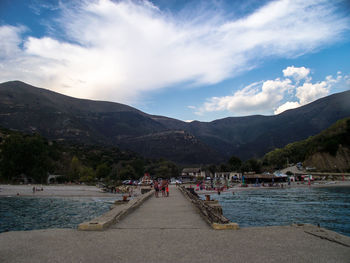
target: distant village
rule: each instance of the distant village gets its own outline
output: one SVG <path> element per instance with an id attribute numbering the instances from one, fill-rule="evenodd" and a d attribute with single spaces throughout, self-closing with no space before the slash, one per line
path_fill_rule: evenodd
<path id="1" fill-rule="evenodd" d="M 229 172 L 219 172 L 211 173 L 207 170 L 203 170 L 200 168 L 184 168 L 181 173 L 180 179 L 183 183 L 203 180 L 207 181 L 210 180 L 233 183 L 254 184 L 271 184 L 275 183 L 296 182 L 308 182 L 316 180 L 344 180 L 344 177 L 350 177 L 348 173 L 329 173 L 313 172 L 314 169 L 309 167 L 303 168 L 302 164 L 298 163 L 297 165 L 293 165 L 281 170 L 276 171 L 273 173 L 266 172 L 262 173 L 248 172 L 243 173 L 235 171 Z"/>

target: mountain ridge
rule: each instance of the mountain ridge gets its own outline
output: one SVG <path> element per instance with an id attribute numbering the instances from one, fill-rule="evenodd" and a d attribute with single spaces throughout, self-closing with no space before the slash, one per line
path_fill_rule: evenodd
<path id="1" fill-rule="evenodd" d="M 269 151 L 295 141 L 303 139 L 316 134 L 338 120 L 350 116 L 350 91 L 334 94 L 298 108 L 286 111 L 278 115 L 269 116 L 257 115 L 238 117 L 228 117 L 208 122 L 193 121 L 189 123 L 169 117 L 149 114 L 127 105 L 114 102 L 79 99 L 71 97 L 45 89 L 35 87 L 19 81 L 0 83 L 0 125 L 6 128 L 15 129 L 28 133 L 37 132 L 49 139 L 75 141 L 84 143 L 114 145 L 137 152 L 147 157 L 158 158 L 164 157 L 181 164 L 199 164 L 217 163 L 227 160 L 232 154 L 244 159 L 261 157 Z"/>

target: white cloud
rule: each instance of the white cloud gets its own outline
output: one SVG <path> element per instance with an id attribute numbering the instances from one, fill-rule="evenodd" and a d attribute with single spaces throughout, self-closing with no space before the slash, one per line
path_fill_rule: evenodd
<path id="1" fill-rule="evenodd" d="M 301 106 L 299 102 L 289 102 L 289 101 L 285 103 L 277 108 L 274 112 L 275 115 L 279 114 L 287 110 L 296 108 Z"/>
<path id="2" fill-rule="evenodd" d="M 299 81 L 303 79 L 307 79 L 308 81 L 312 80 L 308 77 L 310 73 L 310 69 L 303 67 L 298 67 L 290 66 L 283 70 L 283 75 L 286 77 L 292 77 L 297 81 Z"/>
<path id="3" fill-rule="evenodd" d="M 20 53 L 20 50 L 19 45 L 20 45 L 22 41 L 21 42 L 20 34 L 26 29 L 23 27 L 5 26 L 1 26 L 0 29 L 0 58 L 1 60 L 5 60 L 11 58 L 11 56 Z"/>
<path id="4" fill-rule="evenodd" d="M 293 57 L 337 41 L 348 28 L 349 21 L 336 14 L 333 4 L 329 1 L 280 0 L 271 2 L 247 16 L 237 20 L 228 20 L 228 14 L 209 10 L 190 18 L 175 17 L 170 12 L 163 12 L 149 1 L 120 1 L 100 0 L 98 1 L 80 1 L 81 5 L 67 6 L 61 3 L 62 18 L 56 19 L 68 41 L 58 40 L 48 36 L 40 38 L 30 37 L 26 39 L 21 38 L 23 27 L 1 26 L 0 33 L 10 37 L 1 37 L 1 47 L 5 47 L 0 56 L 0 81 L 18 79 L 73 96 L 79 97 L 117 101 L 128 103 L 134 101 L 148 91 L 165 88 L 179 83 L 206 84 L 214 84 L 255 66 L 257 62 L 266 57 Z"/>
<path id="5" fill-rule="evenodd" d="M 335 79 L 331 76 L 327 76 L 324 81 L 318 82 L 314 84 L 306 82 L 303 85 L 296 88 L 296 96 L 299 100 L 301 105 L 307 104 L 308 103 L 325 96 L 328 95 L 332 86 L 337 83 L 342 79 L 342 76 L 338 74 L 336 79 Z"/>
<path id="6" fill-rule="evenodd" d="M 289 109 L 293 109 L 311 102 L 328 95 L 332 89 L 339 91 L 346 90 L 347 81 L 350 75 L 343 75 L 338 70 L 336 78 L 330 75 L 325 77 L 324 81 L 314 83 L 308 82 L 312 79 L 309 75 L 310 69 L 305 67 L 297 68 L 293 67 L 288 67 L 282 71 L 285 76 L 293 76 L 294 81 L 288 78 L 282 79 L 269 80 L 262 82 L 253 83 L 242 89 L 235 92 L 232 96 L 214 97 L 208 99 L 199 110 L 195 113 L 202 116 L 205 112 L 228 111 L 232 112 L 235 116 L 239 115 L 252 114 L 279 114 Z M 292 95 L 294 101 L 289 100 Z M 300 84 L 301 79 L 305 82 Z"/>
<path id="7" fill-rule="evenodd" d="M 205 112 L 228 110 L 235 113 L 235 115 L 249 114 L 257 112 L 264 113 L 269 112 L 271 108 L 278 103 L 284 98 L 284 94 L 288 89 L 292 88 L 291 81 L 288 79 L 283 80 L 277 79 L 275 80 L 268 80 L 262 83 L 254 83 L 248 86 L 243 89 L 236 92 L 231 96 L 217 97 L 210 98 L 197 113 L 201 114 Z"/>

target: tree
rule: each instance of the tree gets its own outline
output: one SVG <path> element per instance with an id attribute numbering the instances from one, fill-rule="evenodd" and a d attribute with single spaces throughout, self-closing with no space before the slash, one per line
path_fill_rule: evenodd
<path id="1" fill-rule="evenodd" d="M 46 141 L 41 137 L 37 135 L 35 136 L 22 136 L 17 134 L 13 134 L 6 139 L 1 148 L 1 169 L 2 173 L 9 181 L 22 174 L 33 179 L 37 182 L 43 183 L 46 182 L 48 172 L 51 166 L 51 160 L 48 155 L 49 151 L 49 147 Z"/>
<path id="2" fill-rule="evenodd" d="M 23 164 L 24 154 L 23 155 L 24 149 L 23 150 L 24 141 L 24 137 L 17 135 L 11 135 L 6 139 L 1 148 L 1 169 L 3 177 L 10 181 L 20 174 L 24 173 L 24 162 Z"/>
<path id="3" fill-rule="evenodd" d="M 94 171 L 91 167 L 81 166 L 80 169 L 80 174 L 79 181 L 82 182 L 90 182 L 94 181 L 95 175 Z"/>
<path id="4" fill-rule="evenodd" d="M 25 150 L 26 170 L 27 174 L 31 177 L 37 182 L 46 183 L 47 178 L 49 170 L 51 166 L 51 160 L 49 157 L 49 147 L 46 141 L 40 136 L 36 135 L 36 136 L 25 137 Z"/>
<path id="5" fill-rule="evenodd" d="M 96 169 L 96 175 L 98 179 L 105 178 L 109 175 L 111 170 L 109 166 L 105 163 L 101 164 L 99 164 Z"/>
<path id="6" fill-rule="evenodd" d="M 118 179 L 120 180 L 135 179 L 136 177 L 136 173 L 134 169 L 131 165 L 127 164 L 126 166 L 121 168 L 118 173 Z"/>
<path id="7" fill-rule="evenodd" d="M 218 170 L 216 166 L 217 165 L 212 164 L 206 168 L 207 170 L 208 171 L 209 171 L 211 175 L 214 175 L 217 170 Z"/>
<path id="8" fill-rule="evenodd" d="M 71 161 L 68 174 L 68 177 L 70 181 L 78 180 L 80 178 L 81 174 L 81 168 L 82 166 L 78 158 L 74 155 Z"/>
<path id="9" fill-rule="evenodd" d="M 159 177 L 166 178 L 164 179 L 169 179 L 172 177 L 177 177 L 179 172 L 177 167 L 174 163 L 167 161 L 164 160 L 157 164 L 157 165 L 155 169 L 154 170 L 154 174 Z"/>
<path id="10" fill-rule="evenodd" d="M 135 171 L 137 179 L 142 177 L 144 175 L 145 169 L 145 162 L 141 159 L 137 158 L 139 159 L 134 160 L 131 164 Z"/>
<path id="11" fill-rule="evenodd" d="M 239 171 L 241 167 L 242 163 L 242 162 L 238 157 L 234 156 L 232 156 L 229 160 L 228 162 L 229 166 L 232 171 Z"/>
<path id="12" fill-rule="evenodd" d="M 246 172 L 251 172 L 260 173 L 261 171 L 261 162 L 255 159 L 251 159 L 243 163 L 242 167 L 241 165 L 241 170 L 243 173 Z"/>

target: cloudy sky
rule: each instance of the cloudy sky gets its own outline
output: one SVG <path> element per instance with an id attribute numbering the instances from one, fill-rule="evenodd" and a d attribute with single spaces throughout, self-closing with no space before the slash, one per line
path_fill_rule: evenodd
<path id="1" fill-rule="evenodd" d="M 75 97 L 118 102 L 133 106 L 148 113 L 168 116 L 183 120 L 196 120 L 209 121 L 230 116 L 241 116 L 257 114 L 269 115 L 278 114 L 285 110 L 301 106 L 328 95 L 350 89 L 350 5 L 348 0 L 240 0 L 231 1 L 223 0 L 192 1 L 180 0 L 119 0 L 81 0 L 77 1 L 59 0 L 0 0 L 0 82 L 19 80 L 44 88 Z"/>

